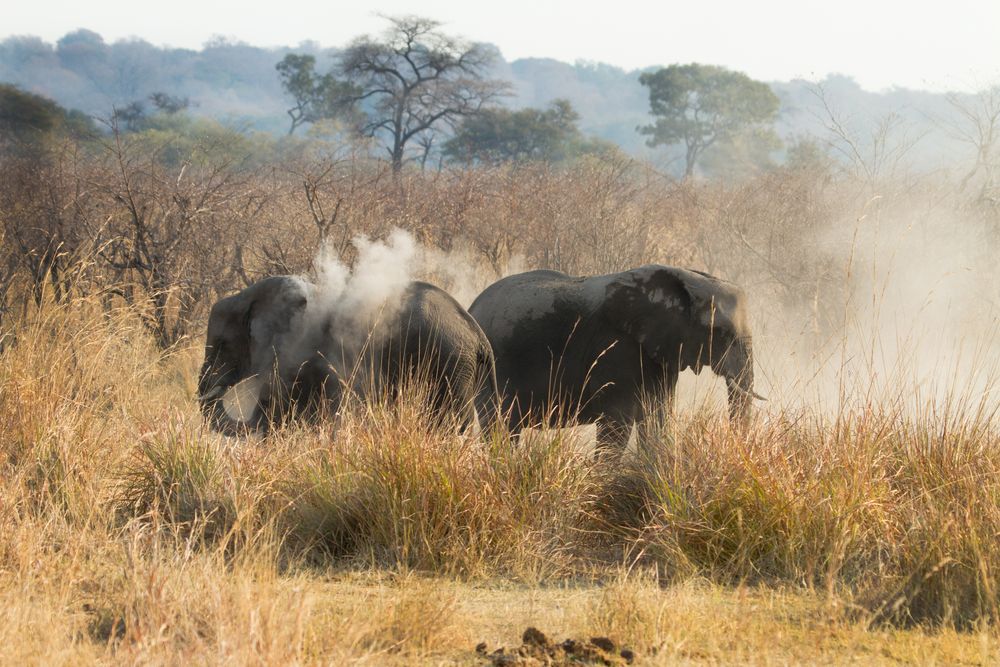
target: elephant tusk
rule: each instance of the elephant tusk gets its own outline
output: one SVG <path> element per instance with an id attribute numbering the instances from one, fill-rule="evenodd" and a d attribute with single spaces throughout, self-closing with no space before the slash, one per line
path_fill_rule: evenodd
<path id="1" fill-rule="evenodd" d="M 748 396 L 754 399 L 761 401 L 767 402 L 769 400 L 763 396 L 752 390 L 748 391 L 738 386 L 735 381 L 732 381 L 727 379 L 727 383 L 731 382 L 731 388 L 743 395 Z"/>
<path id="2" fill-rule="evenodd" d="M 246 423 L 253 417 L 258 407 L 261 392 L 265 383 L 264 379 L 260 376 L 255 375 L 244 379 L 227 389 L 222 399 L 224 411 L 231 420 L 241 423 Z"/>
<path id="3" fill-rule="evenodd" d="M 203 402 L 211 400 L 217 397 L 224 392 L 221 386 L 215 386 L 203 395 L 198 398 L 199 401 Z"/>

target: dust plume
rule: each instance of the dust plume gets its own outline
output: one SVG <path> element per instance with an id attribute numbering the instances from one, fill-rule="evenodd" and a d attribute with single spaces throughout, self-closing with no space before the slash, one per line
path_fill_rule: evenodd
<path id="1" fill-rule="evenodd" d="M 332 319 L 340 326 L 348 326 L 362 334 L 374 324 L 377 319 L 394 315 L 400 298 L 412 280 L 418 247 L 411 234 L 395 228 L 385 240 L 372 240 L 362 235 L 352 240 L 358 256 L 351 268 L 328 246 L 322 246 L 314 260 L 313 271 L 315 275 L 316 297 L 309 302 L 313 312 L 310 321 Z"/>
<path id="2" fill-rule="evenodd" d="M 300 361 L 320 350 L 327 352 L 327 360 L 343 378 L 350 374 L 366 346 L 380 333 L 379 324 L 392 320 L 397 314 L 408 286 L 415 280 L 426 280 L 447 291 L 464 307 L 468 306 L 478 293 L 497 277 L 478 263 L 470 250 L 458 248 L 448 252 L 420 245 L 408 231 L 394 227 L 384 239 L 373 239 L 361 234 L 352 240 L 356 258 L 350 265 L 329 246 L 321 247 L 314 258 L 311 275 L 302 277 L 309 286 L 310 293 L 302 333 L 284 353 L 286 357 Z M 328 350 L 331 340 L 335 341 L 333 350 Z"/>
<path id="3" fill-rule="evenodd" d="M 990 250 L 997 234 L 986 221 L 953 202 L 913 193 L 842 207 L 838 215 L 807 231 L 816 241 L 810 262 L 829 264 L 830 273 L 814 284 L 797 284 L 805 298 L 791 301 L 768 288 L 768 271 L 759 264 L 747 272 L 754 330 L 758 390 L 770 397 L 764 412 L 806 411 L 838 416 L 847 408 L 884 410 L 896 414 L 913 416 L 931 411 L 953 414 L 993 414 L 1000 406 L 1000 332 L 997 289 L 1000 273 Z M 722 395 L 715 382 L 687 377 L 679 395 L 689 403 L 720 402 Z"/>

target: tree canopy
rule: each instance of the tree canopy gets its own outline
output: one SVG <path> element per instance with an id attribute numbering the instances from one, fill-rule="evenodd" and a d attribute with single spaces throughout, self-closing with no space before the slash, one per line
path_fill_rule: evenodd
<path id="1" fill-rule="evenodd" d="M 683 144 L 685 148 L 685 177 L 691 177 L 700 156 L 709 148 L 718 143 L 734 141 L 741 134 L 750 131 L 760 134 L 774 131 L 769 127 L 777 117 L 780 101 L 768 85 L 751 79 L 743 73 L 731 71 L 721 67 L 694 63 L 686 65 L 672 65 L 654 72 L 643 73 L 640 77 L 640 83 L 649 89 L 650 110 L 655 119 L 654 124 L 638 128 L 640 133 L 649 137 L 648 146 Z"/>
<path id="2" fill-rule="evenodd" d="M 319 120 L 341 117 L 347 118 L 353 113 L 355 100 L 359 91 L 350 84 L 339 80 L 331 73 L 319 75 L 315 70 L 316 61 L 314 56 L 289 53 L 276 65 L 284 90 L 292 97 L 294 105 L 286 111 L 291 118 L 290 135 L 303 123 L 313 123 Z"/>
<path id="3" fill-rule="evenodd" d="M 606 146 L 602 142 L 584 137 L 577 125 L 579 116 L 568 100 L 559 99 L 552 102 L 547 109 L 527 108 L 514 111 L 502 108 L 485 109 L 474 115 L 463 118 L 454 135 L 445 145 L 443 151 L 445 157 L 452 161 L 466 164 L 477 163 L 525 162 L 532 161 L 557 162 L 583 153 L 594 152 Z"/>

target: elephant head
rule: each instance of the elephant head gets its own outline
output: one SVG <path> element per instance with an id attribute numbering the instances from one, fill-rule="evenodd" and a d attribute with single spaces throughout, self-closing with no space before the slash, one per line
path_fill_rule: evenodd
<path id="1" fill-rule="evenodd" d="M 690 368 L 698 374 L 706 365 L 726 381 L 730 416 L 735 421 L 749 417 L 752 398 L 762 398 L 754 392 L 752 339 L 744 293 L 736 285 L 701 272 L 661 266 L 647 266 L 625 273 L 621 283 L 610 287 L 616 291 L 607 297 L 618 302 L 618 320 L 655 360 L 674 373 Z"/>
<path id="2" fill-rule="evenodd" d="M 220 428 L 243 424 L 252 427 L 260 427 L 288 404 L 288 390 L 307 357 L 303 352 L 310 349 L 308 342 L 302 339 L 304 328 L 302 324 L 312 286 L 300 279 L 288 275 L 263 279 L 237 294 L 220 300 L 212 308 L 209 319 L 204 363 L 200 375 L 198 391 L 203 412 Z"/>

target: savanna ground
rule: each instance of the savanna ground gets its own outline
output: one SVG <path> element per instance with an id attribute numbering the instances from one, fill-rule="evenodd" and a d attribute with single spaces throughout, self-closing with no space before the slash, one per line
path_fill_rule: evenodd
<path id="1" fill-rule="evenodd" d="M 996 207 L 943 175 L 865 174 L 816 157 L 749 177 L 737 185 L 675 183 L 627 160 L 612 158 L 567 165 L 392 174 L 377 163 L 352 155 L 275 156 L 267 165 L 234 162 L 226 153 L 197 153 L 178 161 L 148 137 L 115 138 L 99 146 L 56 145 L 3 162 L 0 197 L 4 236 L 0 387 L 0 658 L 7 662 L 484 664 L 474 647 L 517 646 L 526 627 L 535 626 L 555 639 L 607 636 L 634 650 L 641 664 L 899 663 L 988 664 L 998 661 L 1000 597 L 1000 440 L 994 416 Z M 652 261 L 706 270 L 744 285 L 754 305 L 759 390 L 771 397 L 746 429 L 727 424 L 712 381 L 684 379 L 682 409 L 616 466 L 594 464 L 577 430 L 538 431 L 514 445 L 503 433 L 484 439 L 433 424 L 417 399 L 349 405 L 335 422 L 289 425 L 263 437 L 229 438 L 207 430 L 194 399 L 206 312 L 215 298 L 267 273 L 306 271 L 323 243 L 351 262 L 355 234 L 383 237 L 395 226 L 413 233 L 423 248 L 412 269 L 451 290 L 465 303 L 499 274 L 543 266 L 580 274 L 616 270 Z"/>

